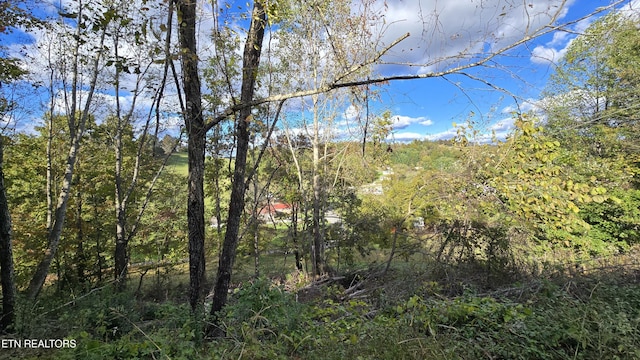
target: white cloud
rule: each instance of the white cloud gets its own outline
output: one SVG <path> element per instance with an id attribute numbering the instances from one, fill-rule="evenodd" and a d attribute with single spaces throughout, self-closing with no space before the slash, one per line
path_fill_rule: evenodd
<path id="1" fill-rule="evenodd" d="M 398 132 L 400 133 L 395 133 L 388 138 L 388 140 L 392 140 L 400 142 L 407 142 L 415 140 L 423 140 L 426 138 L 424 134 L 422 134 L 414 132 Z"/>
<path id="2" fill-rule="evenodd" d="M 399 115 L 395 115 L 391 117 L 392 125 L 393 129 L 403 129 L 411 125 L 416 124 L 427 126 L 432 125 L 433 121 L 425 117 L 414 117 Z"/>
<path id="3" fill-rule="evenodd" d="M 411 35 L 392 50 L 382 59 L 398 66 L 410 64 L 423 66 L 415 69 L 420 72 L 440 70 L 445 66 L 450 66 L 467 60 L 474 55 L 493 51 L 533 33 L 550 22 L 552 17 L 557 14 L 560 20 L 566 15 L 569 5 L 575 1 L 569 1 L 561 9 L 562 0 L 536 0 L 524 1 L 492 0 L 477 1 L 463 0 L 435 1 L 421 0 L 416 1 L 396 0 L 385 0 L 384 6 L 387 10 L 384 15 L 385 23 L 377 29 L 383 31 L 382 43 L 389 44 L 407 32 Z M 391 72 L 399 72 L 398 67 L 392 67 Z"/>
<path id="4" fill-rule="evenodd" d="M 589 17 L 578 22 L 568 31 L 559 31 L 554 33 L 552 39 L 544 44 L 536 46 L 532 51 L 530 60 L 536 64 L 555 64 L 565 56 L 568 49 L 574 39 L 585 31 L 598 17 Z M 631 16 L 639 16 L 640 10 L 640 0 L 634 0 L 620 9 L 623 13 L 627 13 Z"/>
<path id="5" fill-rule="evenodd" d="M 502 141 L 506 139 L 513 131 L 515 119 L 510 117 L 498 121 L 481 130 L 479 133 L 475 134 L 475 138 L 472 140 L 478 143 L 490 143 L 496 140 Z M 446 140 L 450 140 L 456 138 L 458 135 L 458 128 L 452 127 L 443 131 L 431 134 L 423 135 L 423 139 L 431 141 Z M 460 124 L 460 126 L 467 127 L 468 123 Z"/>
<path id="6" fill-rule="evenodd" d="M 499 121 L 489 127 L 491 134 L 483 134 L 483 136 L 488 135 L 492 137 L 495 136 L 496 139 L 500 140 L 504 140 L 511 134 L 515 127 L 514 122 L 515 124 L 515 119 L 511 117 L 510 118 L 506 118 Z M 490 137 L 487 141 L 491 141 Z"/>
<path id="7" fill-rule="evenodd" d="M 355 120 L 358 116 L 360 112 L 360 109 L 356 106 L 352 104 L 345 109 L 343 116 L 344 120 L 347 122 Z"/>
<path id="8" fill-rule="evenodd" d="M 455 128 L 451 128 L 444 131 L 432 134 L 425 135 L 425 139 L 432 141 L 443 140 L 449 140 L 455 138 L 457 135 L 457 129 Z"/>
<path id="9" fill-rule="evenodd" d="M 530 113 L 528 112 L 539 113 L 541 110 L 541 104 L 539 100 L 533 99 L 528 99 L 517 105 L 511 105 L 504 107 L 501 111 L 502 114 L 510 114 L 515 112 L 520 113 Z"/>
<path id="10" fill-rule="evenodd" d="M 538 45 L 532 50 L 531 61 L 537 64 L 547 64 L 549 63 L 554 64 L 563 58 L 566 53 L 568 49 L 568 44 L 564 48 L 557 49 L 543 45 Z"/>

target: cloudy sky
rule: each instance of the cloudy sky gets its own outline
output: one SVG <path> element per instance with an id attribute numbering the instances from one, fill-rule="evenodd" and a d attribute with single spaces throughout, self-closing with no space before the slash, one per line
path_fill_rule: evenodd
<path id="1" fill-rule="evenodd" d="M 392 82 L 376 89 L 380 93 L 379 100 L 369 103 L 369 110 L 372 114 L 390 111 L 394 127 L 391 141 L 407 141 L 415 139 L 449 139 L 456 133 L 452 123 L 462 124 L 471 119 L 482 129 L 503 136 L 511 129 L 510 113 L 516 109 L 527 110 L 533 109 L 547 78 L 553 71 L 555 63 L 561 59 L 571 41 L 596 18 L 576 21 L 598 8 L 610 5 L 609 0 L 371 0 L 373 9 L 383 15 L 372 27 L 371 31 L 376 37 L 380 49 L 390 44 L 404 34 L 409 33 L 409 37 L 389 50 L 375 69 L 378 76 L 410 75 L 444 71 L 478 60 L 543 28 L 554 19 L 554 24 L 571 23 L 564 31 L 550 32 L 489 61 L 482 66 L 464 71 L 467 75 L 453 74 L 442 77 Z M 200 23 L 200 56 L 204 59 L 211 47 L 208 37 L 214 24 L 210 6 L 211 2 L 202 0 L 201 4 L 205 14 Z M 26 51 L 20 42 L 29 37 L 36 45 L 48 41 L 45 33 L 36 33 L 18 39 L 14 47 L 17 53 Z M 336 119 L 336 125 L 355 117 L 354 108 L 346 103 L 342 119 Z M 42 11 L 53 12 L 59 0 L 42 0 Z M 242 0 L 232 7 L 238 12 L 246 11 L 248 4 Z M 243 21 L 231 18 L 231 24 L 238 27 L 241 36 Z M 635 9 L 640 0 L 633 0 L 623 5 Z M 31 60 L 33 65 L 31 70 L 35 70 L 35 61 Z"/>
<path id="2" fill-rule="evenodd" d="M 474 76 L 486 80 L 491 86 L 464 76 L 452 75 L 441 78 L 395 82 L 381 89 L 385 95 L 381 104 L 375 105 L 380 109 L 389 109 L 394 116 L 395 125 L 392 140 L 399 141 L 418 139 L 446 139 L 456 135 L 452 123 L 462 124 L 471 119 L 477 122 L 477 126 L 489 132 L 493 130 L 500 136 L 507 134 L 511 128 L 510 113 L 519 107 L 523 110 L 533 109 L 547 78 L 553 71 L 556 62 L 561 59 L 571 41 L 596 18 L 574 22 L 564 31 L 549 33 L 494 59 L 485 66 L 467 71 Z M 508 45 L 546 24 L 555 16 L 558 23 L 571 23 L 600 8 L 611 4 L 609 0 L 565 1 L 543 0 L 518 0 L 512 1 L 490 0 L 453 0 L 447 1 L 425 0 L 392 0 L 386 16 L 391 24 L 387 37 L 392 38 L 408 31 L 413 35 L 388 57 L 389 68 L 379 67 L 382 72 L 407 72 L 400 64 L 408 62 L 425 65 L 416 72 L 442 71 L 451 66 L 468 62 L 468 57 L 458 61 L 459 54 L 471 53 L 481 55 Z M 633 2 L 625 5 L 640 11 Z M 507 91 L 495 91 L 496 86 Z"/>

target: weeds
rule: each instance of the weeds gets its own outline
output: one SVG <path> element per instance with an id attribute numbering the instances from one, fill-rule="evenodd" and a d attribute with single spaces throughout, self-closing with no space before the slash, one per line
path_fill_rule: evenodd
<path id="1" fill-rule="evenodd" d="M 340 281 L 326 282 L 314 289 L 313 301 L 299 302 L 294 291 L 311 291 L 302 278 L 289 278 L 278 283 L 262 278 L 246 282 L 235 291 L 220 318 L 227 337 L 205 342 L 199 337 L 204 324 L 193 315 L 189 307 L 169 301 L 155 302 L 144 296 L 136 298 L 133 293 L 112 293 L 110 288 L 101 289 L 70 303 L 61 300 L 55 311 L 34 307 L 41 315 L 21 319 L 22 336 L 76 339 L 77 348 L 46 351 L 27 350 L 3 352 L 1 356 L 13 358 L 90 359 L 426 359 L 640 359 L 640 289 L 634 272 L 610 272 L 595 276 L 521 282 L 497 289 L 458 283 L 456 292 L 445 281 L 452 277 L 438 277 L 423 263 L 419 272 L 415 266 L 396 267 L 383 279 L 368 273 L 366 297 L 350 298 Z M 456 277 L 462 279 L 467 268 L 459 266 Z M 46 303 L 56 303 L 53 298 Z"/>

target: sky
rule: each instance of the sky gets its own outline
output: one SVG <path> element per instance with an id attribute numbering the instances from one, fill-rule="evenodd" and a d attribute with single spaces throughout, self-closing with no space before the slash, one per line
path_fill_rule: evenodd
<path id="1" fill-rule="evenodd" d="M 573 39 L 596 19 L 590 18 L 570 25 L 566 31 L 554 32 L 535 39 L 497 58 L 486 67 L 482 67 L 468 71 L 505 91 L 498 91 L 481 82 L 454 75 L 443 78 L 425 79 L 394 82 L 381 89 L 385 94 L 379 107 L 391 110 L 395 121 L 391 141 L 431 140 L 450 139 L 457 131 L 453 124 L 464 124 L 473 119 L 476 127 L 485 132 L 484 139 L 490 139 L 490 131 L 495 131 L 498 138 L 504 138 L 512 128 L 514 110 L 533 111 L 547 80 Z M 559 12 L 553 7 L 561 1 L 535 0 L 506 2 L 496 0 L 478 1 L 464 0 L 442 1 L 392 1 L 389 17 L 397 20 L 398 30 L 393 30 L 394 34 L 407 30 L 419 35 L 424 25 L 420 17 L 412 16 L 415 12 L 407 11 L 411 4 L 419 3 L 423 13 L 437 13 L 438 32 L 432 38 L 434 43 L 422 52 L 417 51 L 411 60 L 420 63 L 430 54 L 453 55 L 462 47 L 475 41 L 488 42 L 480 45 L 493 49 L 498 48 L 522 36 L 524 29 L 542 26 L 549 18 L 547 14 L 557 12 L 559 23 L 567 23 L 583 17 L 599 7 L 610 5 L 610 1 L 598 0 L 586 0 L 568 1 Z M 420 38 L 403 46 L 411 48 L 419 47 Z M 486 37 L 487 33 L 499 34 L 496 38 Z M 385 72 L 384 66 L 380 66 L 378 71 Z M 420 69 L 426 72 L 433 69 Z"/>
<path id="2" fill-rule="evenodd" d="M 484 140 L 489 139 L 491 130 L 500 138 L 504 138 L 512 128 L 514 110 L 526 111 L 534 110 L 547 79 L 573 39 L 596 18 L 576 21 L 598 8 L 610 5 L 610 0 L 371 0 L 373 9 L 384 15 L 370 26 L 380 50 L 407 32 L 410 36 L 389 50 L 374 69 L 375 76 L 415 75 L 443 71 L 475 61 L 543 28 L 555 16 L 555 23 L 572 23 L 562 31 L 549 32 L 507 52 L 476 68 L 464 70 L 468 76 L 455 74 L 432 78 L 396 81 L 375 88 L 378 95 L 368 103 L 371 115 L 388 111 L 392 114 L 393 130 L 388 141 L 434 140 L 449 139 L 456 135 L 454 124 L 465 124 L 472 120 L 476 127 L 485 132 Z M 38 77 L 37 71 L 39 55 L 34 51 L 51 40 L 45 30 L 27 34 L 14 33 L 10 39 L 2 39 L 1 44 L 9 47 L 9 53 L 16 56 L 27 56 L 29 69 Z M 212 16 L 204 16 L 199 23 L 199 52 L 204 60 L 211 46 L 208 36 L 213 26 Z M 72 0 L 41 0 L 39 11 L 53 14 L 56 5 Z M 340 120 L 336 124 L 345 123 L 354 117 L 354 108 L 345 104 Z M 640 0 L 626 1 L 624 7 L 640 10 Z M 243 1 L 239 1 L 230 8 L 245 11 L 248 5 Z M 201 0 L 203 12 L 211 14 L 209 1 Z M 101 94 L 101 103 L 107 103 L 114 93 Z M 22 128 L 27 129 L 36 122 L 22 121 Z M 241 30 L 245 24 L 240 20 L 231 23 Z M 122 99 L 126 104 L 127 98 L 124 94 Z"/>

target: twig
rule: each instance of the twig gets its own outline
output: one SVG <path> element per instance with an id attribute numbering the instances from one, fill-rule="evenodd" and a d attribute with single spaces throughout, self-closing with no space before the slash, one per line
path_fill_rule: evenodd
<path id="1" fill-rule="evenodd" d="M 93 293 L 101 290 L 109 286 L 113 285 L 116 281 L 117 280 L 112 280 L 105 285 L 101 287 L 92 289 L 87 293 L 78 297 L 77 297 L 70 301 L 44 313 L 40 314 L 40 316 L 44 316 L 50 313 L 54 312 L 58 310 L 74 303 L 79 300 L 84 298 L 87 297 Z"/>

